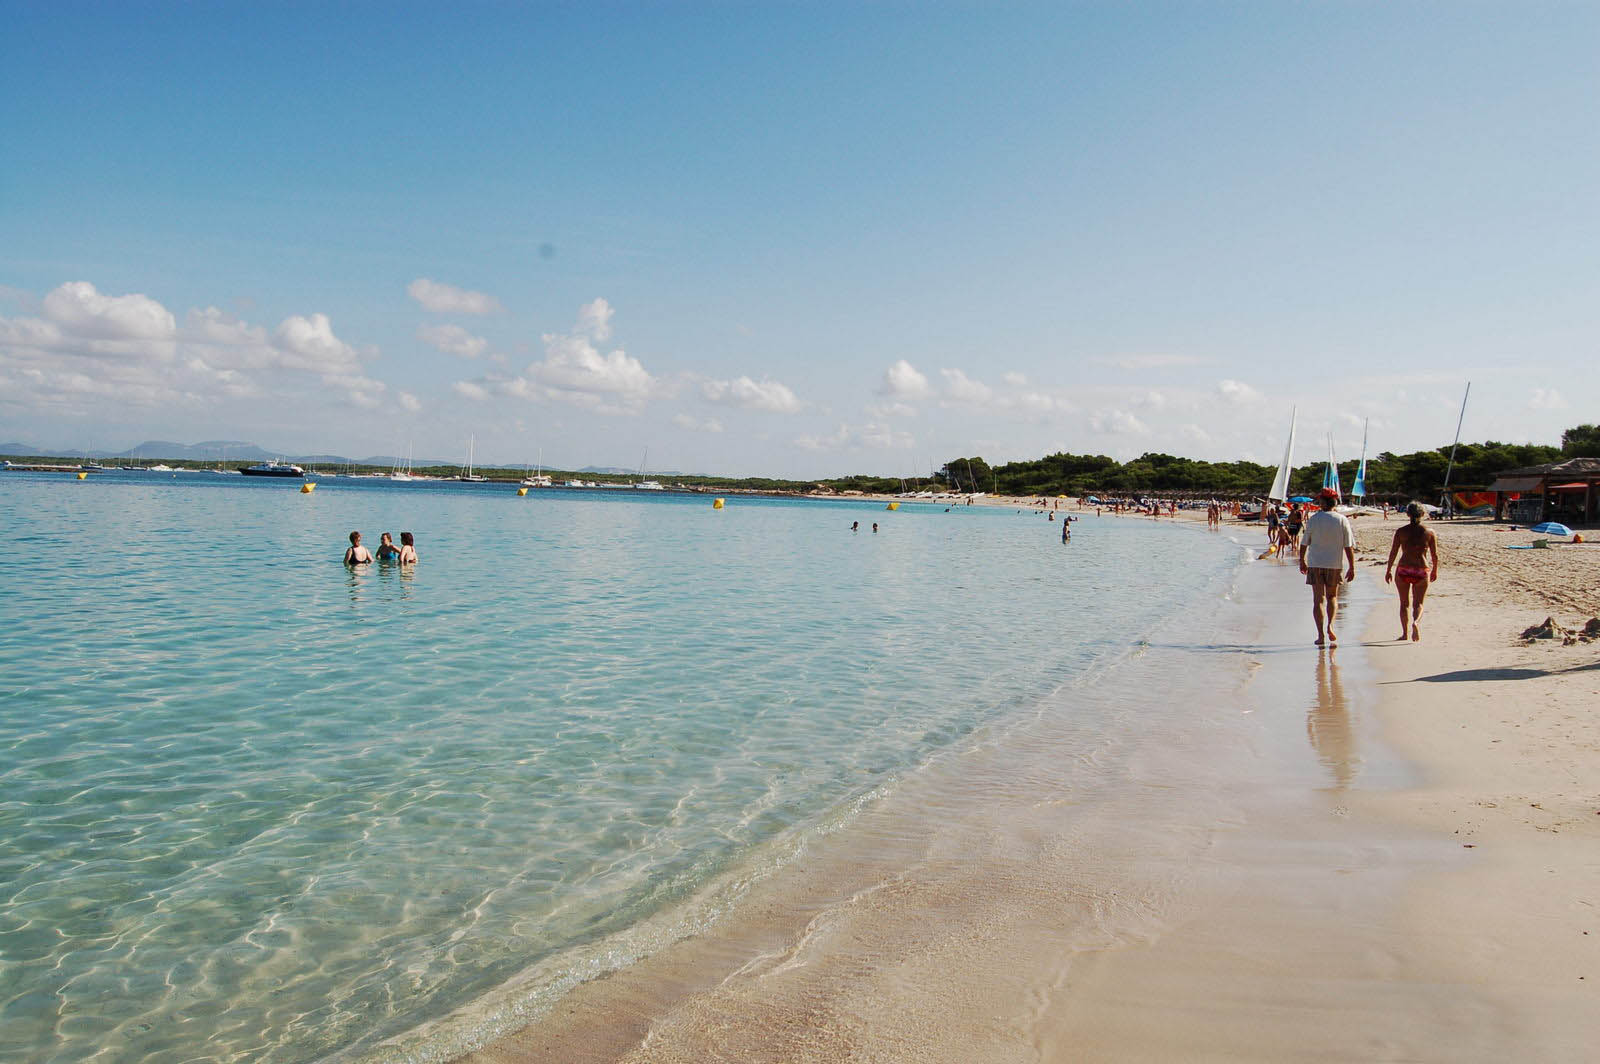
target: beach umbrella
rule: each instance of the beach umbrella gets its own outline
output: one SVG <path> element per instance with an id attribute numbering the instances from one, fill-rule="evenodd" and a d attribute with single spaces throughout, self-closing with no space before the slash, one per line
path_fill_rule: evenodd
<path id="1" fill-rule="evenodd" d="M 1571 529 L 1566 525 L 1556 522 L 1545 522 L 1531 527 L 1532 532 L 1541 534 L 1563 536 L 1569 536 L 1573 534 Z"/>
<path id="2" fill-rule="evenodd" d="M 1312 498 L 1304 496 L 1296 496 L 1286 500 L 1292 503 L 1298 503 L 1303 504 L 1313 502 Z"/>

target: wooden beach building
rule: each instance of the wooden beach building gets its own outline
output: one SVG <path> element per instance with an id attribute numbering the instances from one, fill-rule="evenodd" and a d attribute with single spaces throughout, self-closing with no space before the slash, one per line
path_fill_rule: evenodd
<path id="1" fill-rule="evenodd" d="M 1600 522 L 1600 458 L 1582 457 L 1549 464 L 1499 472 L 1488 490 L 1495 493 L 1495 520 L 1531 523 L 1558 521 L 1571 525 L 1593 525 Z"/>

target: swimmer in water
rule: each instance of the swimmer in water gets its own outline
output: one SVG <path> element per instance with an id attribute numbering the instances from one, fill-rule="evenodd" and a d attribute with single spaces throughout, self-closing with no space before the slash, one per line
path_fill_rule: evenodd
<path id="1" fill-rule="evenodd" d="M 382 563 L 398 562 L 401 553 L 394 543 L 390 533 L 384 532 L 381 536 L 380 546 L 376 553 L 377 560 Z"/>
<path id="2" fill-rule="evenodd" d="M 400 564 L 416 564 L 418 557 L 415 548 L 413 532 L 402 532 L 398 560 Z"/>
<path id="3" fill-rule="evenodd" d="M 374 559 L 370 551 L 361 544 L 361 535 L 359 531 L 352 531 L 349 536 L 350 546 L 344 554 L 343 563 L 348 566 L 353 566 L 373 563 Z"/>

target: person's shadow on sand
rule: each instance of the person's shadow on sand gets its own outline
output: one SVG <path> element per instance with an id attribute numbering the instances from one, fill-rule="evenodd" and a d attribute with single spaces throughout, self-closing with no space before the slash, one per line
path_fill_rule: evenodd
<path id="1" fill-rule="evenodd" d="M 1386 683 L 1426 682 L 1433 683 L 1526 680 L 1586 671 L 1600 670 L 1600 661 L 1558 669 L 1519 668 L 1515 667 L 1468 669 L 1417 677 L 1413 680 L 1403 681 L 1386 681 Z"/>

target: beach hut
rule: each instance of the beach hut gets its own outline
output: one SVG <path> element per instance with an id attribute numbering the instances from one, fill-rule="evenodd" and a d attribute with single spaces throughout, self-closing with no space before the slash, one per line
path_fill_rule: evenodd
<path id="1" fill-rule="evenodd" d="M 1531 523 L 1558 519 L 1568 524 L 1593 525 L 1600 522 L 1600 458 L 1586 457 L 1499 472 L 1488 490 L 1495 494 L 1495 519 Z"/>

